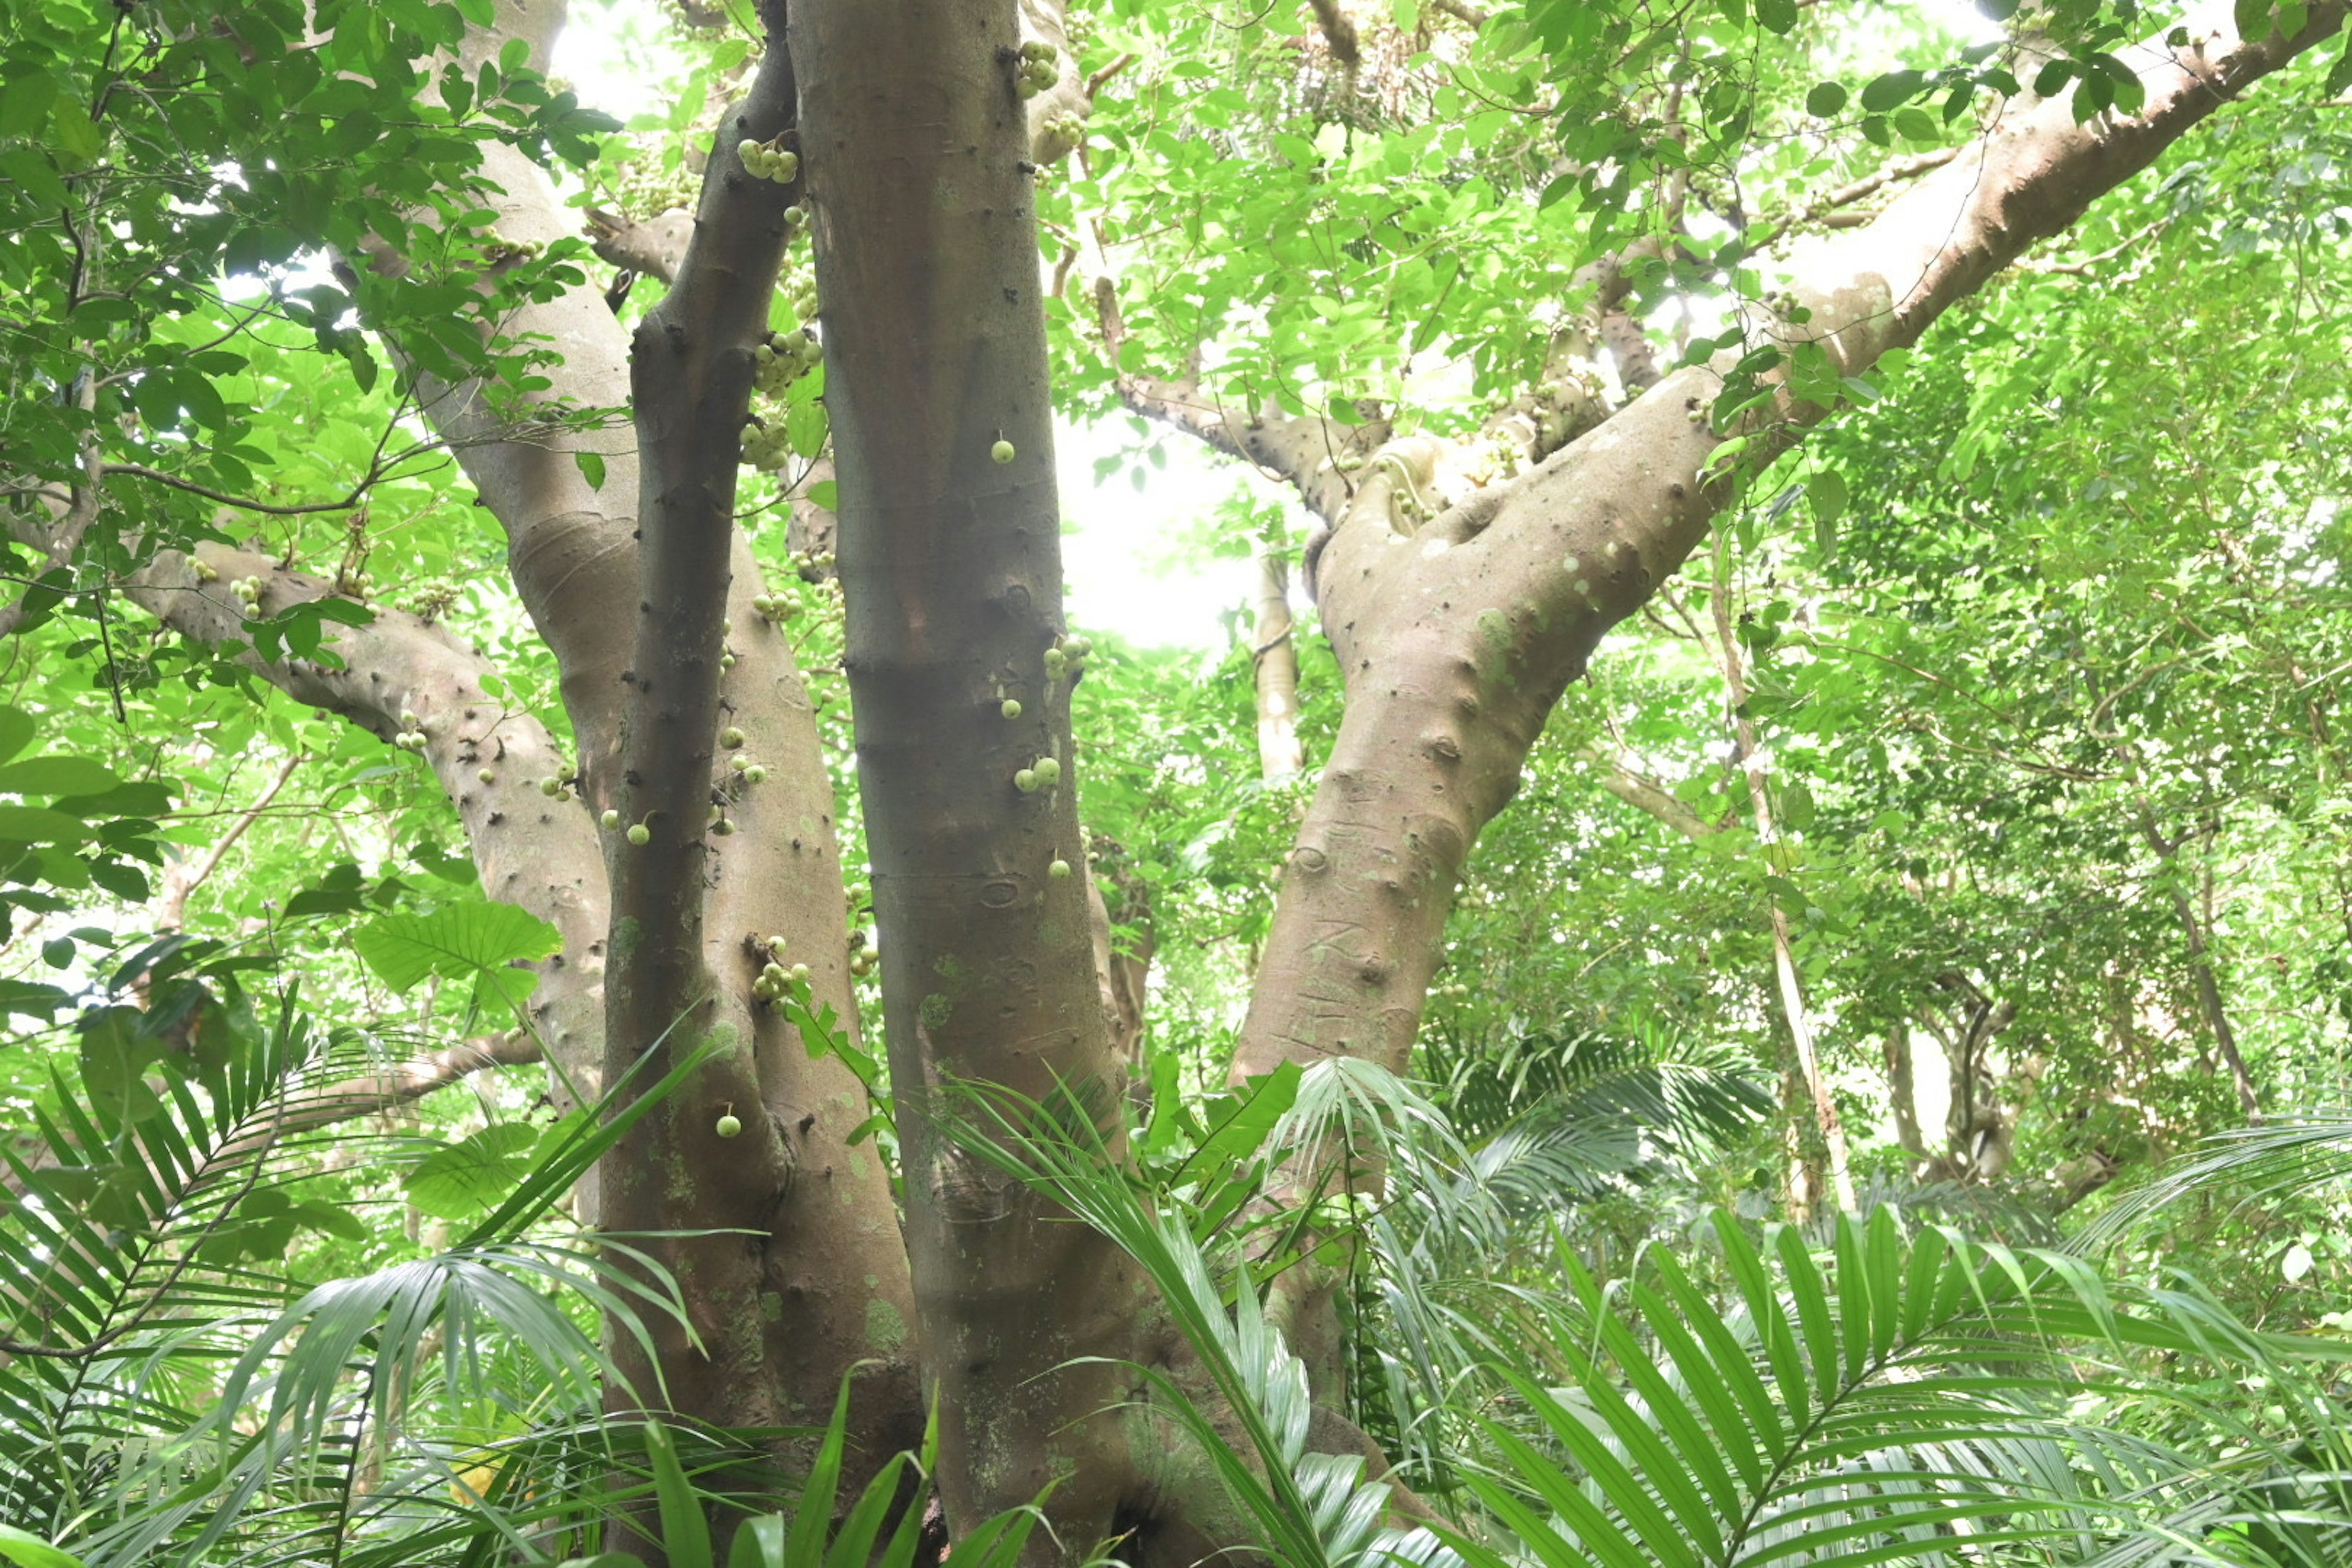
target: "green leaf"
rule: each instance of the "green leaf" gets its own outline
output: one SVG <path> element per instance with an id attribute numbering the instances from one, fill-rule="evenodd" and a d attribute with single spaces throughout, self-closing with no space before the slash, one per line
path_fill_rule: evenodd
<path id="1" fill-rule="evenodd" d="M 1818 522 L 1822 527 L 1833 529 L 1847 510 L 1850 498 L 1849 489 L 1842 471 L 1832 468 L 1821 468 L 1808 475 L 1805 484 L 1807 499 Z"/>
<path id="2" fill-rule="evenodd" d="M 2076 68 L 2071 60 L 2058 59 L 2048 63 L 2038 72 L 2032 85 L 2032 91 L 2038 98 L 2053 98 L 2074 76 Z"/>
<path id="3" fill-rule="evenodd" d="M 0 764 L 0 792 L 27 795 L 97 795 L 113 789 L 121 782 L 110 769 L 93 760 L 78 756 L 52 755 Z"/>
<path id="4" fill-rule="evenodd" d="M 22 805 L 0 805 L 0 843 L 28 844 L 78 842 L 88 837 L 89 829 L 80 818 L 57 810 Z"/>
<path id="5" fill-rule="evenodd" d="M 599 453 L 579 449 L 573 453 L 575 464 L 592 489 L 601 491 L 607 477 L 605 458 Z"/>
<path id="6" fill-rule="evenodd" d="M 0 137 L 30 137 L 39 130 L 58 95 L 58 83 L 45 69 L 23 69 L 18 61 L 11 59 L 5 85 L 0 85 Z"/>
<path id="7" fill-rule="evenodd" d="M 537 1131 L 527 1123 L 508 1121 L 487 1127 L 458 1142 L 436 1151 L 412 1169 L 403 1184 L 412 1200 L 423 1213 L 446 1220 L 469 1219 L 499 1204 L 529 1169 L 541 1139 Z"/>
<path id="8" fill-rule="evenodd" d="M 812 399 L 804 402 L 793 402 L 786 410 L 786 429 L 789 445 L 795 456 L 805 461 L 814 459 L 824 448 L 829 427 L 825 407 L 823 403 Z"/>
<path id="9" fill-rule="evenodd" d="M 1925 80 L 1924 74 L 1916 70 L 1903 69 L 1882 74 L 1864 88 L 1860 100 L 1861 106 L 1869 112 L 1885 112 L 1906 102 L 1918 91 Z"/>
<path id="10" fill-rule="evenodd" d="M 1297 1062 L 1285 1062 L 1273 1072 L 1250 1080 L 1242 1095 L 1226 1097 L 1223 1115 L 1212 1114 L 1210 1135 L 1184 1163 L 1179 1175 L 1185 1180 L 1213 1179 L 1224 1171 L 1255 1156 L 1276 1124 L 1297 1100 L 1303 1069 Z"/>
<path id="11" fill-rule="evenodd" d="M 509 967 L 517 963 L 543 959 L 561 950 L 561 937 L 553 926 L 514 906 L 488 900 L 453 904 L 427 915 L 394 914 L 380 918 L 356 933 L 353 942 L 362 957 L 386 984 L 401 993 L 430 975 L 474 979 L 520 1008 L 537 983 L 537 973 Z"/>
<path id="12" fill-rule="evenodd" d="M 78 100 L 61 98 L 54 102 L 49 123 L 51 143 L 79 162 L 78 167 L 97 157 L 105 146 L 106 132 L 92 121 Z"/>
<path id="13" fill-rule="evenodd" d="M 23 1568 L 84 1568 L 82 1561 L 75 1555 L 15 1526 L 0 1523 L 0 1558 L 5 1558 Z"/>
<path id="14" fill-rule="evenodd" d="M 828 511 L 837 510 L 838 485 L 836 480 L 825 479 L 808 486 L 805 498 L 813 504 Z"/>
<path id="15" fill-rule="evenodd" d="M 48 158 L 28 147 L 0 151 L 0 171 L 40 205 L 51 209 L 62 208 L 69 205 L 70 199 L 68 189 Z"/>
<path id="16" fill-rule="evenodd" d="M 687 1476 L 677 1452 L 674 1438 L 660 1422 L 648 1418 L 644 1434 L 651 1461 L 667 1562 L 674 1568 L 711 1568 L 713 1562 L 712 1543 L 699 1498 Z"/>
<path id="17" fill-rule="evenodd" d="M 37 731 L 36 721 L 22 710 L 11 705 L 0 704 L 0 762 L 13 757 L 30 742 Z"/>
<path id="18" fill-rule="evenodd" d="M 156 780 L 132 780 L 95 795 L 61 797 L 51 803 L 55 810 L 89 821 L 109 818 L 152 817 L 172 810 L 174 784 Z"/>
<path id="19" fill-rule="evenodd" d="M 1826 119 L 1834 117 L 1843 110 L 1849 99 L 1848 89 L 1841 83 L 1834 81 L 1822 81 L 1809 91 L 1805 103 L 1807 112 L 1813 117 Z"/>
<path id="20" fill-rule="evenodd" d="M 1816 805 L 1809 788 L 1800 780 L 1790 779 L 1781 784 L 1779 790 L 1778 807 L 1780 822 L 1790 829 L 1801 832 L 1810 826 L 1815 818 Z"/>

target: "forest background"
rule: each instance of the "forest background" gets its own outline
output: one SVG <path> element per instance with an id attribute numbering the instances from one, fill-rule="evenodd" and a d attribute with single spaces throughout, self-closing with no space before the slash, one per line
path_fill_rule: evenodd
<path id="1" fill-rule="evenodd" d="M 2352 1253 L 2337 1167 L 2352 992 L 2343 689 L 2347 65 L 2336 6 L 1633 5 L 948 5 L 498 7 L 12 6 L 0 22 L 7 688 L 0 712 L 0 1518 L 93 1562 L 710 1552 L 806 1484 L 887 1502 L 918 1449 L 943 1502 L 903 1550 L 1177 1563 L 1245 1545 L 1289 1561 L 1735 1562 L 1958 1553 L 2332 1562 L 2347 1437 L 2336 1364 Z M 927 229 L 882 109 L 931 81 L 992 156 L 969 232 Z M 981 956 L 968 933 L 1016 900 L 1024 925 Z"/>

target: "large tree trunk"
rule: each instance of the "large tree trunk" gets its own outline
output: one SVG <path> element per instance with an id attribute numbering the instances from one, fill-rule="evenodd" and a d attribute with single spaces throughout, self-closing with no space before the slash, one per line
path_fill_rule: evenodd
<path id="1" fill-rule="evenodd" d="M 797 1031 L 751 990 L 772 956 L 808 964 L 810 994 L 849 1018 L 844 880 L 810 709 L 783 639 L 749 603 L 761 589 L 732 521 L 740 437 L 788 227 L 782 215 L 794 192 L 748 172 L 734 147 L 786 132 L 795 105 L 790 57 L 771 47 L 746 99 L 722 121 L 694 234 L 671 291 L 638 331 L 630 357 L 640 472 L 638 574 L 634 616 L 603 617 L 633 629 L 614 774 L 594 780 L 593 803 L 618 810 L 624 825 L 604 835 L 614 902 L 604 1057 L 613 1078 L 646 1055 L 715 1042 L 717 1056 L 604 1161 L 605 1224 L 620 1231 L 729 1231 L 646 1243 L 683 1287 L 690 1327 L 656 1322 L 653 1363 L 633 1366 L 634 1346 L 615 1343 L 639 1384 L 614 1400 L 651 1397 L 656 1371 L 676 1410 L 705 1422 L 770 1428 L 819 1421 L 850 1365 L 877 1356 L 885 1373 L 863 1405 L 866 1465 L 917 1436 L 904 1352 L 912 1301 L 897 1269 L 888 1194 L 872 1151 L 845 1142 L 865 1112 L 856 1087 L 835 1058 L 814 1062 Z M 733 752 L 789 764 L 756 785 L 720 762 Z M 769 5 L 762 17 L 781 39 L 782 5 Z"/>
<path id="2" fill-rule="evenodd" d="M 1073 1358 L 1134 1356 L 1142 1284 L 1124 1254 L 942 1137 L 936 1098 L 980 1083 L 1045 1103 L 1069 1089 L 1089 1097 L 1116 1151 L 1123 1066 L 1109 1046 L 1095 970 L 1074 777 L 1069 698 L 1084 658 L 1058 645 L 1063 594 L 1037 242 L 1014 0 L 800 0 L 790 36 L 803 95 L 802 149 L 813 197 L 857 746 L 883 959 L 885 1016 L 905 1168 L 906 1226 L 924 1364 L 940 1403 L 941 1488 L 951 1533 L 1057 1484 L 1049 1506 L 1064 1552 L 1083 1552 L 1108 1536 L 1127 1484 L 1118 1415 L 1132 1376 Z"/>

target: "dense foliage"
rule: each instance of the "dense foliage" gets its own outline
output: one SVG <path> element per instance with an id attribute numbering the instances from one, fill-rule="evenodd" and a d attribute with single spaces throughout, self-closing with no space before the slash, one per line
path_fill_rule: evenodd
<path id="1" fill-rule="evenodd" d="M 1107 994 L 1138 1031 L 1122 1096 L 950 1087 L 941 1120 L 965 1158 L 1095 1226 L 1147 1279 L 1185 1357 L 1148 1365 L 1133 1422 L 1201 1465 L 1227 1510 L 1171 1551 L 1242 1542 L 1298 1565 L 2338 1563 L 2351 1553 L 2352 675 L 2342 446 L 2352 352 L 2352 142 L 2343 125 L 2351 53 L 2317 48 L 1843 384 L 1802 354 L 1750 355 L 1690 421 L 1733 434 L 1715 531 L 1551 707 L 1508 805 L 1475 837 L 1406 1073 L 1331 1052 L 1238 1082 L 1231 1072 L 1295 847 L 1353 675 L 1297 589 L 1286 630 L 1241 604 L 1191 647 L 1082 627 L 1069 754 L 1087 837 L 1060 848 L 1100 892 Z M 590 754 L 549 626 L 498 523 L 513 500 L 460 464 L 496 437 L 601 493 L 629 462 L 630 411 L 582 400 L 565 375 L 585 351 L 515 323 L 587 288 L 635 328 L 666 297 L 653 237 L 691 207 L 761 49 L 751 7 L 580 5 L 552 61 L 491 0 L 0 5 L 0 1556 L 26 1564 L 550 1563 L 656 1544 L 679 1567 L 935 1563 L 950 1548 L 916 1477 L 943 1461 L 851 1452 L 847 1366 L 832 1425 L 607 1417 L 637 1346 L 700 1348 L 699 1284 L 659 1240 L 595 1226 L 592 1171 L 725 1052 L 683 1034 L 607 1082 L 544 1039 L 532 1007 L 583 954 L 486 882 L 484 845 L 506 812 L 588 811 Z M 2140 37 L 2175 20 L 2132 3 L 1886 13 L 1784 0 L 1049 6 L 1066 43 L 1034 173 L 1055 409 L 1066 429 L 1117 447 L 1064 499 L 1088 529 L 1119 527 L 1125 490 L 1181 481 L 1228 496 L 1165 544 L 1174 571 L 1212 559 L 1314 563 L 1331 534 L 1232 452 L 1222 419 L 1448 441 L 1451 503 L 1394 463 L 1408 517 L 1475 497 L 1632 402 L 1663 367 L 1743 345 L 1743 321 L 1780 296 L 1790 250 L 1879 211 L 1889 194 L 1948 163 L 2029 89 L 2086 122 L 2139 109 Z M 822 364 L 771 377 L 734 510 L 761 574 L 760 632 L 803 673 L 845 865 L 866 865 Z M 851 872 L 842 1012 L 761 944 L 760 999 L 865 1084 L 851 1145 L 898 1161 L 870 887 Z M 461 665 L 506 738 L 429 757 L 394 683 Z M 1046 1511 L 962 1530 L 952 1560 L 1027 1562 L 1124 1549 L 1052 1537 Z M 823 321 L 809 253 L 789 238 L 771 324 L 813 344 Z M 537 164 L 577 232 L 518 234 L 497 171 Z M 2249 37 L 2326 31 L 2341 8 L 2241 1 Z M 1825 412 L 1801 440 L 1740 423 L 1782 382 Z M 1269 765 L 1269 661 L 1298 680 L 1280 727 L 1307 764 Z M 1335 1344 L 1278 1283 L 1339 1279 Z M 1340 446 L 1318 471 L 1369 487 L 1383 461 Z M 716 803 L 783 765 L 754 747 Z"/>

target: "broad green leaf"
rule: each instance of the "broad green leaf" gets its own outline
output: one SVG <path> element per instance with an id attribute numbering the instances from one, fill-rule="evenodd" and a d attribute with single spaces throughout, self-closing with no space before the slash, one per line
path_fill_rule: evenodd
<path id="1" fill-rule="evenodd" d="M 12 758 L 31 742 L 37 730 L 37 723 L 31 715 L 12 705 L 0 704 L 0 763 Z"/>
<path id="2" fill-rule="evenodd" d="M 23 1568 L 84 1568 L 81 1559 L 37 1536 L 8 1524 L 0 1523 L 0 1558 L 5 1558 Z"/>
<path id="3" fill-rule="evenodd" d="M 403 1184 L 412 1201 L 425 1214 L 446 1220 L 470 1219 L 500 1202 L 529 1168 L 540 1142 L 539 1131 L 527 1123 L 510 1121 L 493 1124 L 433 1153 L 412 1169 Z"/>
<path id="4" fill-rule="evenodd" d="M 488 901 L 451 904 L 427 915 L 394 914 L 382 917 L 354 933 L 353 946 L 383 982 L 403 993 L 429 975 L 478 980 L 520 1008 L 538 981 L 534 972 L 511 968 L 515 963 L 543 959 L 561 950 L 561 936 L 551 925 L 512 905 Z"/>
<path id="5" fill-rule="evenodd" d="M 111 790 L 121 782 L 110 769 L 93 760 L 79 756 L 51 755 L 0 763 L 0 792 L 28 795 L 95 795 Z"/>
<path id="6" fill-rule="evenodd" d="M 78 842 L 89 836 L 89 828 L 79 817 L 47 808 L 0 804 L 0 844 L 33 844 Z"/>

